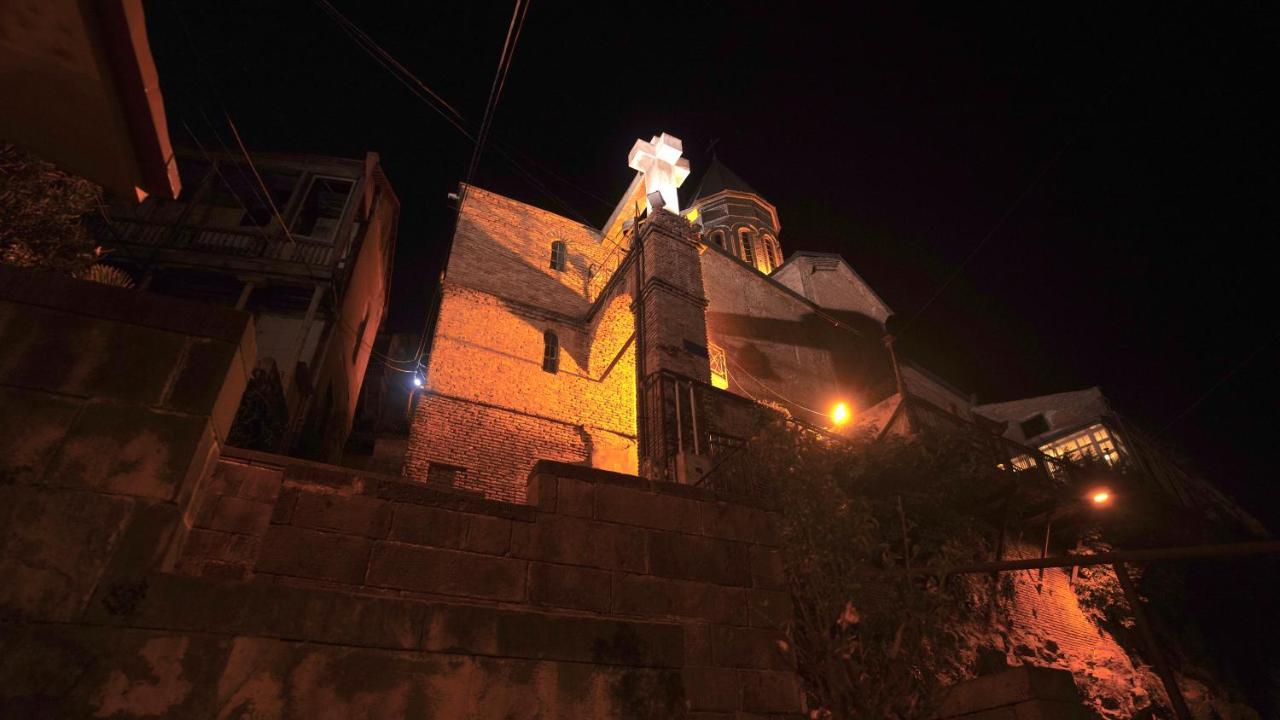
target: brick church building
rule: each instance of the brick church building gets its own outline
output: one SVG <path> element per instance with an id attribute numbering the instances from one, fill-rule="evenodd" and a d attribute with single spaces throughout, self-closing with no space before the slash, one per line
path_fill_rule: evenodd
<path id="1" fill-rule="evenodd" d="M 833 427 L 832 409 L 842 402 L 856 420 L 885 427 L 905 421 L 899 386 L 936 408 L 968 419 L 969 398 L 924 371 L 905 364 L 897 372 L 884 339 L 889 307 L 843 258 L 835 254 L 798 251 L 784 259 L 777 208 L 730 169 L 714 158 L 682 209 L 674 192 L 689 171 L 677 139 L 665 134 L 648 142 L 638 141 L 628 160 L 638 173 L 603 227 L 596 228 L 477 187 L 463 187 L 421 394 L 416 405 L 404 472 L 408 477 L 482 492 L 495 499 L 524 502 L 526 476 L 539 458 L 696 485 L 727 452 L 746 443 L 775 409 L 814 426 Z"/>

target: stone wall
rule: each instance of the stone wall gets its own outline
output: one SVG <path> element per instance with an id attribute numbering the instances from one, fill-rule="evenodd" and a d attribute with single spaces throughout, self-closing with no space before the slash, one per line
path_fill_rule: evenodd
<path id="1" fill-rule="evenodd" d="M 772 516 L 768 509 L 704 491 L 557 463 L 538 463 L 530 483 L 530 506 L 496 502 L 398 479 L 253 452 L 230 450 L 196 502 L 197 524 L 174 573 L 152 569 L 138 581 L 64 616 L 61 623 L 8 622 L 0 626 L 0 713 L 12 716 L 487 718 L 800 718 L 799 685 L 781 629 L 790 617 Z"/>
<path id="2" fill-rule="evenodd" d="M 637 472 L 634 320 L 629 283 L 622 277 L 594 302 L 587 301 L 587 287 L 603 256 L 611 251 L 591 229 L 558 216 L 479 189 L 471 189 L 452 248 L 421 401 L 415 409 L 404 468 L 405 477 L 427 480 L 433 464 L 465 469 L 461 485 L 497 499 L 523 502 L 525 481 L 534 458 L 549 458 L 628 473 Z M 558 370 L 553 373 L 543 369 L 544 333 L 551 331 L 558 337 Z M 551 242 L 567 242 L 569 260 L 563 272 L 549 268 Z"/>
<path id="3" fill-rule="evenodd" d="M 190 522 L 191 500 L 215 462 L 236 410 L 254 359 L 252 323 L 244 313 L 31 271 L 0 267 L 0 611 L 3 615 L 65 621 L 81 616 L 90 604 L 128 590 L 130 578 L 151 569 L 171 566 Z"/>

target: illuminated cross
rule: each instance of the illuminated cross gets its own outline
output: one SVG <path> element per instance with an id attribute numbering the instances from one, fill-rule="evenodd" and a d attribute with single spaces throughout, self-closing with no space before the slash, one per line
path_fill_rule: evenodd
<path id="1" fill-rule="evenodd" d="M 680 157 L 682 153 L 682 144 L 679 138 L 664 133 L 648 142 L 638 139 L 630 151 L 628 157 L 628 166 L 644 174 L 646 194 L 650 199 L 654 193 L 659 193 L 664 204 L 663 209 L 679 214 L 679 204 L 676 190 L 689 175 L 689 160 Z M 651 199 L 647 204 L 650 213 L 654 209 Z"/>

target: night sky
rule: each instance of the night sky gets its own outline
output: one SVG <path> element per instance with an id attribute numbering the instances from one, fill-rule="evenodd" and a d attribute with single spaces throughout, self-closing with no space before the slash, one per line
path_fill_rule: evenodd
<path id="1" fill-rule="evenodd" d="M 559 199 L 535 187 L 492 151 L 484 156 L 476 183 L 548 209 L 602 223 L 631 178 L 625 155 L 634 139 L 667 131 L 683 139 L 694 171 L 684 190 L 695 187 L 715 138 L 717 155 L 779 208 L 783 250 L 839 251 L 908 324 L 905 352 L 986 402 L 1100 385 L 1120 411 L 1156 433 L 1177 419 L 1165 436 L 1210 477 L 1275 526 L 1280 523 L 1273 452 L 1278 350 L 1271 255 L 1277 232 L 1275 48 L 1280 47 L 1277 14 L 1263 3 L 1159 4 L 939 4 L 951 7 L 829 8 L 792 3 L 574 3 L 533 1 L 494 122 L 493 139 L 530 160 L 524 163 Z M 251 150 L 353 156 L 377 150 L 403 204 L 389 329 L 417 332 L 446 252 L 452 214 L 445 197 L 464 176 L 472 146 L 357 47 L 315 3 L 218 1 L 147 4 L 151 39 L 176 145 L 192 145 L 182 119 L 207 143 L 228 135 L 221 113 L 230 113 Z M 334 2 L 339 9 L 475 124 L 482 115 L 513 3 Z"/>

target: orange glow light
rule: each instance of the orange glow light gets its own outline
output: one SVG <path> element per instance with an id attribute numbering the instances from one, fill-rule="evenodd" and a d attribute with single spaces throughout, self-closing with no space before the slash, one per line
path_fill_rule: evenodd
<path id="1" fill-rule="evenodd" d="M 851 414 L 847 405 L 843 402 L 839 402 L 834 407 L 831 414 L 832 419 L 835 425 L 843 425 L 849 421 Z"/>
<path id="2" fill-rule="evenodd" d="M 1098 490 L 1090 495 L 1092 502 L 1096 505 L 1101 505 L 1109 503 L 1111 496 L 1108 490 Z"/>

